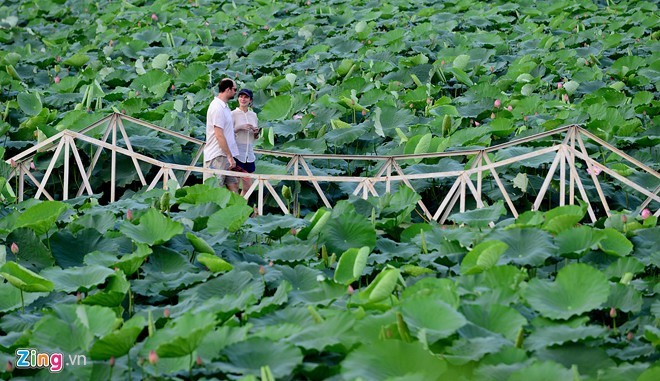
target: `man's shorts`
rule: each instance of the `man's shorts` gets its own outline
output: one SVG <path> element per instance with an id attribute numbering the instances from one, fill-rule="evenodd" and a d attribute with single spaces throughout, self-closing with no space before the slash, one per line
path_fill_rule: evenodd
<path id="1" fill-rule="evenodd" d="M 230 166 L 229 162 L 226 156 L 219 156 L 207 162 L 207 167 L 213 169 L 229 170 Z M 227 176 L 220 174 L 214 174 L 217 178 L 220 185 L 234 184 L 238 183 L 238 178 L 231 176 Z"/>

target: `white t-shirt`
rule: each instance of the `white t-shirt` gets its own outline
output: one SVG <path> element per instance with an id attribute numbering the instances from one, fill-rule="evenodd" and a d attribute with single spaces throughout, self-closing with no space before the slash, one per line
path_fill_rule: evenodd
<path id="1" fill-rule="evenodd" d="M 227 156 L 219 146 L 214 131 L 215 126 L 222 128 L 231 155 L 235 157 L 238 153 L 238 148 L 236 143 L 231 112 L 227 104 L 219 98 L 215 97 L 209 106 L 207 111 L 206 124 L 206 145 L 204 149 L 204 161 L 207 162 L 219 156 Z"/>
<path id="2" fill-rule="evenodd" d="M 249 162 L 253 162 L 256 160 L 253 148 L 254 132 L 243 129 L 238 129 L 238 127 L 248 124 L 258 128 L 258 121 L 256 113 L 250 110 L 243 112 L 240 108 L 236 108 L 231 114 L 233 119 L 238 149 L 238 155 L 234 155 L 238 160 L 245 163 Z"/>

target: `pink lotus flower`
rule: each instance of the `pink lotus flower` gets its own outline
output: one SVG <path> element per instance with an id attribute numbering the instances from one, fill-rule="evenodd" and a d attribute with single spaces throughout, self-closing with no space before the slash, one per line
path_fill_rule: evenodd
<path id="1" fill-rule="evenodd" d="M 18 246 L 14 241 L 11 245 L 11 252 L 15 255 L 17 255 L 19 251 L 19 247 Z"/>
<path id="2" fill-rule="evenodd" d="M 151 15 L 151 18 L 153 21 L 157 21 L 158 19 L 157 15 L 154 13 Z"/>
<path id="3" fill-rule="evenodd" d="M 651 216 L 652 215 L 651 211 L 647 208 L 645 208 L 641 213 L 642 218 L 645 219 Z"/>
<path id="4" fill-rule="evenodd" d="M 56 84 L 60 83 L 60 77 L 58 76 L 57 75 L 54 79 L 54 81 Z"/>
<path id="5" fill-rule="evenodd" d="M 510 104 L 507 108 L 507 109 L 510 113 L 512 111 L 512 107 Z"/>
<path id="6" fill-rule="evenodd" d="M 495 108 L 499 108 L 501 105 L 501 101 L 498 99 L 497 98 L 494 102 L 494 106 Z"/>
<path id="7" fill-rule="evenodd" d="M 480 126 L 480 123 L 476 121 L 474 122 L 475 126 Z"/>
<path id="8" fill-rule="evenodd" d="M 592 174 L 596 175 L 597 177 L 602 171 L 602 169 L 596 166 L 592 166 L 591 168 L 587 168 L 587 173 L 591 175 Z"/>
<path id="9" fill-rule="evenodd" d="M 149 354 L 149 358 L 148 359 L 149 361 L 152 365 L 157 363 L 159 359 L 159 357 L 155 351 L 153 350 L 151 350 Z"/>

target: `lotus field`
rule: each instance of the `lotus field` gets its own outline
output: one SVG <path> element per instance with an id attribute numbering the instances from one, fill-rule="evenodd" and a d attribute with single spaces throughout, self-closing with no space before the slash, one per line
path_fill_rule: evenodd
<path id="1" fill-rule="evenodd" d="M 0 378 L 54 380 L 332 380 L 647 381 L 660 379 L 659 204 L 617 180 L 577 160 L 577 170 L 598 218 L 592 223 L 582 199 L 558 207 L 559 181 L 551 178 L 547 199 L 531 211 L 553 158 L 544 155 L 498 168 L 499 178 L 483 174 L 483 208 L 469 198 L 464 213 L 456 206 L 443 223 L 429 220 L 416 203 L 421 200 L 436 209 L 453 182 L 446 178 L 412 180 L 414 190 L 399 181 L 378 197 L 355 198 L 352 185 L 320 184 L 334 207 L 326 208 L 311 184 L 286 180 L 271 182 L 292 212 L 284 216 L 270 197 L 263 216 L 254 215 L 254 199 L 247 200 L 198 176 L 186 187 L 145 190 L 130 159 L 117 158 L 118 201 L 109 202 L 110 152 L 103 152 L 90 180 L 96 194 L 62 201 L 62 193 L 52 192 L 53 200 L 34 199 L 36 192 L 27 181 L 22 202 L 12 157 L 66 129 L 79 131 L 115 111 L 204 141 L 206 110 L 222 77 L 234 78 L 239 88 L 251 88 L 262 131 L 256 148 L 302 154 L 403 155 L 479 149 L 576 124 L 653 170 L 645 171 L 591 141 L 585 142 L 593 160 L 656 194 L 660 188 L 660 101 L 660 13 L 654 1 L 477 1 L 473 0 L 307 1 L 157 1 L 9 0 L 0 4 L 0 344 Z M 167 136 L 127 126 L 134 151 L 170 163 L 190 163 L 197 151 Z M 401 163 L 408 174 L 470 169 L 474 157 L 410 158 Z M 371 176 L 379 168 L 356 161 L 316 159 L 308 162 L 315 175 Z M 503 148 L 494 159 L 513 158 L 559 142 L 560 137 L 549 136 L 521 147 Z M 256 173 L 286 174 L 288 163 L 274 156 L 260 155 Z M 36 178 L 42 178 L 54 153 L 45 150 L 36 154 L 29 165 Z M 498 189 L 500 178 L 521 215 L 514 217 Z M 48 182 L 53 190 L 64 183 L 61 159 Z M 82 161 L 89 164 L 94 152 L 83 144 Z M 595 175 L 611 211 L 600 202 Z M 80 175 L 71 174 L 71 182 L 80 186 Z"/>

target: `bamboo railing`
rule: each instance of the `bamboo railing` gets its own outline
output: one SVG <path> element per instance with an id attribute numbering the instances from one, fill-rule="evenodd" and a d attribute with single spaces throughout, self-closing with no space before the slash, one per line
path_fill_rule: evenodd
<path id="1" fill-rule="evenodd" d="M 466 199 L 472 196 L 478 209 L 484 207 L 482 196 L 482 180 L 485 172 L 492 175 L 506 205 L 515 218 L 519 214 L 498 172 L 499 168 L 543 155 L 555 154 L 531 210 L 539 210 L 558 168 L 559 205 L 574 204 L 576 199 L 576 188 L 580 198 L 587 204 L 590 219 L 596 222 L 596 214 L 575 165 L 579 160 L 587 166 L 604 212 L 609 216 L 611 211 L 597 175 L 595 167 L 645 197 L 638 209 L 646 208 L 653 202 L 660 203 L 660 173 L 577 125 L 571 125 L 485 148 L 409 155 L 377 156 L 310 154 L 297 154 L 277 151 L 255 150 L 259 155 L 283 158 L 289 162 L 286 167 L 289 174 L 240 174 L 254 181 L 243 197 L 249 198 L 256 192 L 258 214 L 263 215 L 265 196 L 271 195 L 284 214 L 291 213 L 271 182 L 284 180 L 309 183 L 315 189 L 324 205 L 330 209 L 332 206 L 320 183 L 345 183 L 356 184 L 352 194 L 366 199 L 369 195 L 380 196 L 375 185 L 384 182 L 385 194 L 391 191 L 393 182 L 400 182 L 414 190 L 412 180 L 454 178 L 452 186 L 440 202 L 436 211 L 431 211 L 423 200 L 418 201 L 418 205 L 426 219 L 444 223 L 458 202 L 460 212 L 466 212 Z M 203 152 L 205 142 L 123 114 L 114 113 L 77 132 L 66 129 L 5 161 L 14 167 L 8 178 L 17 177 L 17 196 L 20 201 L 24 200 L 26 179 L 36 187 L 35 198 L 54 199 L 46 188 L 58 160 L 63 157 L 62 189 L 60 193 L 63 200 L 69 200 L 71 163 L 71 156 L 82 180 L 75 196 L 94 195 L 90 179 L 104 149 L 110 151 L 110 202 L 116 201 L 117 179 L 117 154 L 130 158 L 142 186 L 149 190 L 159 186 L 166 190 L 170 185 L 178 187 L 186 185 L 192 172 L 208 176 L 216 173 L 235 176 L 237 172 L 212 169 L 197 165 Z M 197 147 L 191 163 L 186 165 L 164 162 L 135 151 L 125 127 L 124 123 L 130 123 L 174 138 Z M 656 185 L 650 189 L 634 182 L 590 156 L 584 144 L 587 140 L 617 155 L 653 178 Z M 378 163 L 378 170 L 374 176 L 344 176 L 314 175 L 308 163 L 314 160 L 366 161 Z M 464 170 L 424 173 L 406 173 L 401 165 L 403 161 L 444 157 L 472 159 L 471 166 Z M 488 156 L 502 149 L 539 141 L 550 137 L 554 138 L 556 143 L 521 155 L 497 161 Z M 43 176 L 28 165 L 36 154 L 45 151 L 55 151 Z M 78 149 L 82 143 L 97 149 L 89 159 L 88 166 L 84 164 Z M 148 179 L 139 163 L 145 163 L 157 168 L 157 173 Z M 99 139 L 89 135 L 98 129 L 102 130 Z M 660 216 L 660 207 L 653 213 Z M 124 146 L 119 145 L 121 135 Z"/>

